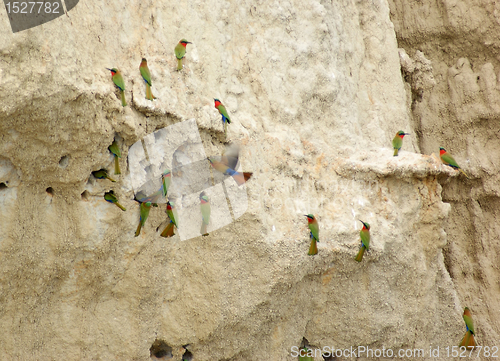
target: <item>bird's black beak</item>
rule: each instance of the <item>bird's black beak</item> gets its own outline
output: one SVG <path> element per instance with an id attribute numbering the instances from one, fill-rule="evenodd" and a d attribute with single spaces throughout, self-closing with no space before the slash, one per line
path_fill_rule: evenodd
<path id="1" fill-rule="evenodd" d="M 108 68 L 104 68 L 110 71 L 112 71 L 112 69 Z"/>

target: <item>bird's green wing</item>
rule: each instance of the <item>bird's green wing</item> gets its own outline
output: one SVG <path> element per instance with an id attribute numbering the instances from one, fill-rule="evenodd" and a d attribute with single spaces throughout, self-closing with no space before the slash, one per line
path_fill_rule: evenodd
<path id="1" fill-rule="evenodd" d="M 122 78 L 121 74 L 114 74 L 112 78 L 115 85 L 123 91 L 125 88 L 123 77 Z"/>
<path id="2" fill-rule="evenodd" d="M 151 77 L 149 69 L 146 67 L 142 67 L 141 65 L 140 70 L 141 75 L 143 78 L 147 83 L 147 84 L 151 86 Z"/>
<path id="3" fill-rule="evenodd" d="M 108 148 L 110 152 L 116 156 L 121 157 L 121 151 L 116 141 L 114 141 Z"/>
<path id="4" fill-rule="evenodd" d="M 185 56 L 186 50 L 186 49 L 183 45 L 179 43 L 175 48 L 175 54 L 177 58 L 177 59 L 181 59 Z"/>
<path id="5" fill-rule="evenodd" d="M 360 232 L 360 237 L 363 244 L 366 248 L 367 250 L 369 249 L 370 239 L 370 234 L 368 231 L 362 230 Z"/>
<path id="6" fill-rule="evenodd" d="M 441 157 L 441 158 L 445 163 L 450 165 L 451 166 L 456 168 L 460 168 L 459 166 L 452 156 L 448 154 L 443 154 Z"/>

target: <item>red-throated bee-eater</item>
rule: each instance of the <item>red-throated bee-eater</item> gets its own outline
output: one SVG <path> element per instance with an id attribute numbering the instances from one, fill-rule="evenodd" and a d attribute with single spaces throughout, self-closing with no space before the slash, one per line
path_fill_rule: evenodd
<path id="1" fill-rule="evenodd" d="M 362 242 L 361 247 L 355 259 L 357 262 L 361 262 L 364 254 L 365 249 L 369 250 L 370 239 L 370 235 L 369 231 L 371 226 L 367 223 L 360 220 L 363 224 L 363 226 L 360 232 L 361 244 Z"/>
<path id="2" fill-rule="evenodd" d="M 136 231 L 135 236 L 136 237 L 140 235 L 141 229 L 144 225 L 149 215 L 149 214 L 152 204 L 151 202 L 142 202 L 144 203 L 140 203 L 140 221 Z"/>
<path id="3" fill-rule="evenodd" d="M 469 179 L 467 175 L 461 168 L 454 159 L 444 148 L 440 147 L 440 157 L 443 163 L 453 168 L 458 170 L 463 173 L 465 177 Z"/>
<path id="4" fill-rule="evenodd" d="M 405 135 L 409 135 L 409 133 L 405 133 L 404 131 L 398 131 L 393 139 L 392 143 L 394 150 L 394 156 L 398 156 L 398 153 L 401 148 L 403 143 L 403 139 Z"/>
<path id="5" fill-rule="evenodd" d="M 181 39 L 175 48 L 175 55 L 178 61 L 177 71 L 182 70 L 183 67 L 182 60 L 185 56 L 186 52 L 186 48 L 187 44 L 193 44 L 185 39 Z"/>
<path id="6" fill-rule="evenodd" d="M 143 78 L 146 84 L 146 99 L 150 100 L 154 100 L 156 97 L 153 96 L 151 89 L 151 84 L 152 86 L 151 79 L 151 75 L 147 64 L 147 60 L 143 57 L 139 68 L 141 75 Z"/>
<path id="7" fill-rule="evenodd" d="M 304 216 L 308 217 L 307 218 L 308 222 L 308 226 L 310 230 L 310 234 L 311 242 L 309 250 L 308 255 L 316 255 L 318 252 L 317 246 L 317 242 L 319 242 L 319 227 L 318 223 L 316 219 L 313 214 L 309 214 Z"/>
<path id="8" fill-rule="evenodd" d="M 115 68 L 110 69 L 106 68 L 107 70 L 111 71 L 112 77 L 112 79 L 116 87 L 120 89 L 122 105 L 123 106 L 125 107 L 127 105 L 124 92 L 125 88 L 125 86 L 123 78 L 119 70 Z"/>

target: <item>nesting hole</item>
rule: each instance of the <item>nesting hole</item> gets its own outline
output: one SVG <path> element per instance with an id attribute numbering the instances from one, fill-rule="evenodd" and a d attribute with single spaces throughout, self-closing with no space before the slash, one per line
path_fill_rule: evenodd
<path id="1" fill-rule="evenodd" d="M 52 196 L 54 195 L 54 189 L 52 187 L 48 187 L 46 190 L 46 193 Z"/>
<path id="2" fill-rule="evenodd" d="M 64 156 L 60 158 L 62 159 L 60 159 L 59 164 L 60 168 L 64 169 L 68 166 L 69 162 L 69 156 L 67 155 Z"/>
<path id="3" fill-rule="evenodd" d="M 8 187 L 5 183 L 1 182 L 3 183 L 0 183 L 0 190 L 3 190 L 8 188 Z"/>
<path id="4" fill-rule="evenodd" d="M 182 356 L 182 361 L 192 361 L 193 357 L 193 355 L 190 351 L 186 350 Z"/>
<path id="5" fill-rule="evenodd" d="M 150 357 L 154 360 L 167 360 L 174 357 L 173 356 L 172 351 L 172 347 L 171 347 L 164 342 L 166 341 L 156 339 L 153 343 L 150 349 Z"/>
<path id="6" fill-rule="evenodd" d="M 90 195 L 88 191 L 86 189 L 81 195 L 82 200 L 87 201 L 89 200 Z"/>

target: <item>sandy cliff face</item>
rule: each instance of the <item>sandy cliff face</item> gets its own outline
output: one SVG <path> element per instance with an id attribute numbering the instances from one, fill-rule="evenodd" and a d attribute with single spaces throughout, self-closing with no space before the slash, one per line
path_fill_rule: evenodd
<path id="1" fill-rule="evenodd" d="M 403 72 L 413 95 L 412 110 L 413 123 L 419 136 L 419 144 L 423 153 L 430 153 L 440 146 L 444 146 L 455 155 L 472 179 L 468 181 L 463 178 L 441 179 L 443 200 L 451 205 L 449 217 L 444 225 L 448 241 L 443 250 L 446 265 L 461 303 L 473 309 L 481 345 L 498 345 L 500 338 L 500 271 L 498 266 L 500 259 L 500 248 L 498 222 L 500 201 L 499 196 L 499 144 L 500 86 L 498 82 L 499 66 L 498 50 L 500 46 L 498 35 L 500 28 L 500 7 L 496 2 L 480 1 L 457 2 L 451 1 L 421 3 L 417 2 L 390 1 L 391 13 L 399 44 L 420 69 L 418 74 L 409 72 L 402 66 Z M 434 83 L 429 77 L 432 72 Z"/>
<path id="2" fill-rule="evenodd" d="M 269 2 L 106 2 L 97 4 L 82 1 L 67 15 L 33 29 L 13 34 L 6 16 L 0 16 L 0 319 L 3 359 L 147 360 L 152 349 L 169 348 L 162 359 L 179 359 L 187 347 L 194 360 L 292 360 L 291 350 L 305 339 L 314 347 L 424 348 L 456 345 L 465 331 L 461 315 L 464 305 L 472 308 L 480 344 L 498 344 L 498 248 L 495 216 L 498 211 L 495 152 L 481 153 L 484 136 L 496 144 L 496 57 L 480 49 L 495 49 L 495 38 L 480 46 L 475 41 L 488 32 L 486 20 L 477 20 L 477 33 L 463 27 L 460 20 L 438 26 L 436 18 L 430 33 L 417 5 L 380 1 L 327 2 L 300 0 Z M 166 219 L 164 206 L 153 208 L 140 238 L 133 235 L 140 217 L 128 174 L 127 148 L 155 130 L 195 118 L 207 154 L 220 154 L 225 142 L 220 116 L 212 103 L 215 96 L 224 102 L 232 117 L 228 137 L 243 142 L 242 167 L 255 173 L 248 185 L 248 211 L 239 220 L 206 236 L 187 240 L 161 238 L 157 230 Z M 116 136 L 123 142 L 122 174 L 116 183 L 91 177 L 90 172 L 103 168 L 114 169 L 108 147 Z M 442 142 L 473 177 L 468 181 L 442 165 L 433 154 Z M 310 257 L 305 213 L 314 213 L 320 221 L 319 255 Z M 372 224 L 372 247 L 360 265 L 354 261 L 359 244 L 360 219 Z M 128 106 L 123 109 L 106 67 L 118 67 L 124 76 Z M 145 88 L 138 69 L 142 57 L 148 58 L 156 101 L 144 100 Z M 173 48 L 182 37 L 194 43 L 188 46 L 184 71 L 177 72 Z M 399 129 L 409 132 L 399 158 L 393 158 L 390 142 Z M 128 211 L 124 212 L 103 200 L 103 193 L 112 189 Z M 497 26 L 491 11 L 476 14 Z M 427 10 L 439 20 L 441 8 L 429 6 Z M 453 47 L 462 40 L 462 51 Z"/>

